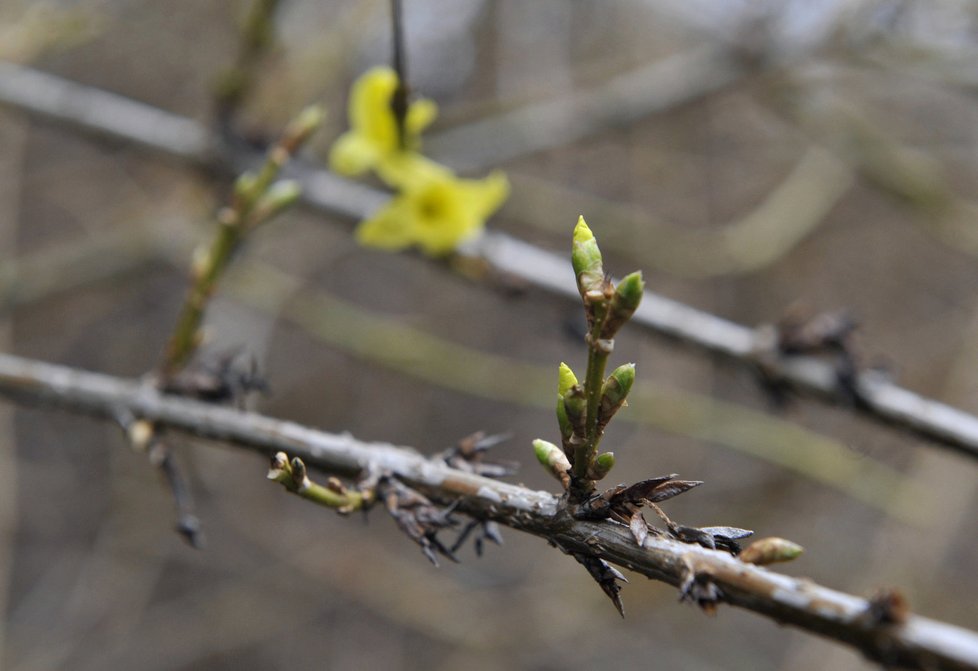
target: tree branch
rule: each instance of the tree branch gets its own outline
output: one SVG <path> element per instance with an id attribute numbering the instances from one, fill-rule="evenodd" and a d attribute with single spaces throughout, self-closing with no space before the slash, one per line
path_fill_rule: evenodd
<path id="1" fill-rule="evenodd" d="M 229 171 L 245 169 L 260 160 L 258 155 L 240 154 L 222 146 L 200 123 L 112 94 L 87 87 L 21 66 L 0 63 L 0 102 L 98 135 L 125 141 L 196 164 Z M 836 372 L 832 365 L 810 356 L 768 357 L 752 329 L 647 291 L 644 301 L 631 321 L 680 342 L 763 371 L 768 377 L 795 390 L 835 404 L 850 405 L 851 393 L 839 388 Z M 978 460 L 978 417 L 901 388 L 878 374 L 860 373 L 853 382 L 860 402 L 852 407 L 866 417 L 907 430 Z M 481 256 L 494 268 L 517 277 L 541 289 L 579 301 L 566 259 L 504 234 L 490 231 L 462 252 Z M 386 203 L 390 196 L 376 189 L 342 178 L 328 171 L 299 164 L 283 172 L 303 184 L 303 202 L 316 210 L 361 220 Z"/>
<path id="2" fill-rule="evenodd" d="M 894 621 L 880 615 L 873 602 L 747 564 L 726 553 L 650 535 L 639 548 L 627 527 L 608 521 L 598 522 L 575 520 L 568 516 L 555 495 L 473 475 L 427 458 L 409 448 L 380 443 L 363 443 L 347 434 L 331 434 L 265 416 L 161 394 L 152 385 L 0 354 L 0 395 L 19 403 L 57 406 L 76 413 L 112 420 L 125 412 L 175 430 L 271 454 L 281 450 L 327 472 L 355 477 L 382 469 L 442 502 L 457 502 L 457 510 L 481 519 L 488 519 L 548 540 L 564 551 L 608 560 L 648 577 L 678 586 L 707 582 L 718 588 L 720 600 L 854 647 L 875 661 L 921 669 L 978 669 L 978 634 L 916 615 L 901 615 Z"/>

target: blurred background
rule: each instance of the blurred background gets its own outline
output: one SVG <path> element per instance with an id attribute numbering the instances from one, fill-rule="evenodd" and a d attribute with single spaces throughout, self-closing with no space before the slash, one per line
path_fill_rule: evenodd
<path id="1" fill-rule="evenodd" d="M 884 368 L 904 387 L 978 413 L 978 222 L 973 195 L 978 173 L 978 2 L 874 0 L 770 2 L 411 0 L 403 5 L 411 87 L 441 106 L 425 150 L 471 177 L 504 168 L 514 194 L 488 226 L 563 254 L 578 214 L 585 214 L 615 275 L 642 268 L 651 290 L 750 326 L 774 322 L 799 301 L 814 312 L 847 308 L 860 324 L 855 348 L 861 365 Z M 267 483 L 263 457 L 211 444 L 177 443 L 205 528 L 207 548 L 195 552 L 173 532 L 173 503 L 158 474 L 110 425 L 56 412 L 0 406 L 0 666 L 4 669 L 594 669 L 869 669 L 852 651 L 725 606 L 714 619 L 678 600 L 675 588 L 636 577 L 624 589 L 625 621 L 576 562 L 532 537 L 504 530 L 505 545 L 435 570 L 381 510 L 344 519 Z M 238 257 L 208 316 L 210 352 L 237 346 L 256 357 L 272 391 L 254 409 L 311 426 L 438 452 L 476 430 L 512 434 L 496 456 L 524 463 L 515 481 L 554 492 L 556 484 L 532 462 L 531 439 L 557 437 L 551 405 L 558 361 L 584 366 L 580 307 L 529 287 L 469 278 L 413 253 L 395 255 L 358 248 L 350 235 L 356 222 L 299 208 L 263 227 Z M 618 337 L 613 362 L 636 361 L 643 386 L 603 441 L 618 460 L 612 482 L 675 473 L 707 484 L 665 506 L 673 518 L 690 525 L 735 525 L 793 539 L 808 551 L 783 571 L 866 597 L 882 586 L 899 586 L 917 613 L 977 628 L 976 465 L 941 448 L 812 400 L 798 399 L 777 411 L 751 373 L 633 327 Z M 0 107 L 1 350 L 123 376 L 138 377 L 156 365 L 183 297 L 191 248 L 208 236 L 229 184 L 193 166 Z M 211 124 L 218 76 L 235 61 L 247 1 L 198 0 L 194 2 L 5 0 L 0 6 L 0 57 Z M 354 78 L 390 55 L 389 5 L 382 0 L 281 0 L 271 49 L 255 67 L 255 85 L 241 107 L 240 127 L 250 138 L 272 137 L 303 105 L 322 101 L 330 117 L 309 151 L 321 163 L 346 124 L 347 91 Z M 439 347 L 466 347 L 465 363 L 436 374 Z M 383 339 L 429 343 L 413 357 L 389 356 Z"/>

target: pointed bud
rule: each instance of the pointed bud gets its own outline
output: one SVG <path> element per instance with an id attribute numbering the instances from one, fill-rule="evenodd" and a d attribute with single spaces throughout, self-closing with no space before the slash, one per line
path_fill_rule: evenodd
<path id="1" fill-rule="evenodd" d="M 615 459 L 613 451 L 601 454 L 596 457 L 588 472 L 588 478 L 595 481 L 603 479 L 608 474 L 615 464 Z"/>
<path id="2" fill-rule="evenodd" d="M 601 337 L 606 339 L 613 338 L 620 328 L 631 318 L 641 301 L 644 290 L 644 283 L 641 271 L 637 271 L 624 277 L 616 287 L 610 303 L 608 316 L 602 327 Z"/>
<path id="3" fill-rule="evenodd" d="M 298 147 L 305 143 L 309 138 L 324 122 L 326 114 L 324 108 L 319 105 L 311 105 L 303 110 L 296 118 L 291 121 L 284 131 L 281 144 L 290 153 L 294 153 Z"/>
<path id="4" fill-rule="evenodd" d="M 583 298 L 590 291 L 600 291 L 604 280 L 604 271 L 602 265 L 602 257 L 595 238 L 582 215 L 574 229 L 571 258 L 579 290 Z"/>
<path id="5" fill-rule="evenodd" d="M 559 480 L 566 490 L 570 484 L 570 479 L 569 472 L 572 467 L 562 449 L 551 443 L 541 439 L 537 439 L 533 441 L 534 452 L 538 460 L 555 478 Z"/>
<path id="6" fill-rule="evenodd" d="M 298 182 L 291 180 L 282 180 L 273 184 L 258 200 L 248 220 L 248 226 L 255 226 L 269 219 L 280 212 L 296 203 L 302 194 L 302 189 Z"/>
<path id="7" fill-rule="evenodd" d="M 625 404 L 626 398 L 635 380 L 635 364 L 630 363 L 618 366 L 603 383 L 598 416 L 598 429 L 603 429 L 618 410 Z"/>
<path id="8" fill-rule="evenodd" d="M 586 434 L 585 426 L 587 405 L 587 399 L 583 388 L 579 384 L 574 386 L 564 395 L 563 402 L 566 415 L 574 434 L 583 438 Z"/>
<path id="9" fill-rule="evenodd" d="M 300 458 L 294 457 L 291 461 L 291 476 L 293 483 L 298 490 L 306 489 L 310 485 L 305 464 Z"/>
<path id="10" fill-rule="evenodd" d="M 257 182 L 257 176 L 252 172 L 248 171 L 243 173 L 236 179 L 234 187 L 234 193 L 235 197 L 244 200 L 249 200 L 254 197 L 253 191 Z"/>
<path id="11" fill-rule="evenodd" d="M 768 537 L 756 541 L 746 548 L 739 556 L 742 561 L 758 565 L 762 565 L 793 560 L 802 554 L 804 550 L 801 546 L 786 539 L 775 537 Z"/>
<path id="12" fill-rule="evenodd" d="M 272 459 L 269 470 L 267 474 L 268 479 L 284 484 L 291 480 L 291 467 L 287 455 L 283 452 L 277 452 Z"/>
<path id="13" fill-rule="evenodd" d="M 573 386 L 578 384 L 578 381 L 573 371 L 567 364 L 562 362 L 559 367 L 558 384 L 558 396 L 564 396 Z"/>

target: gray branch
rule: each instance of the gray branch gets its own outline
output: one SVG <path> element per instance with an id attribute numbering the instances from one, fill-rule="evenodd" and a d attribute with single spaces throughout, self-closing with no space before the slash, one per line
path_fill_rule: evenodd
<path id="1" fill-rule="evenodd" d="M 152 385 L 0 354 L 0 395 L 21 404 L 55 406 L 77 413 L 115 421 L 119 416 L 134 416 L 155 422 L 169 429 L 270 454 L 281 450 L 327 472 L 356 477 L 368 472 L 387 471 L 445 503 L 457 501 L 459 510 L 481 519 L 490 519 L 550 541 L 565 551 L 608 560 L 648 577 L 678 586 L 695 579 L 715 585 L 722 601 L 849 645 L 881 663 L 923 669 L 978 669 L 978 634 L 913 614 L 896 623 L 881 622 L 866 600 L 745 563 L 728 554 L 652 535 L 639 547 L 626 526 L 609 521 L 596 522 L 571 519 L 554 495 L 455 470 L 412 449 L 384 443 L 362 443 L 348 434 L 331 434 L 269 417 L 160 394 Z"/>
<path id="2" fill-rule="evenodd" d="M 109 93 L 16 65 L 0 63 L 0 103 L 89 132 L 129 142 L 187 161 L 237 172 L 259 160 L 258 156 L 247 156 L 224 148 L 200 123 Z M 850 396 L 839 388 L 835 369 L 824 361 L 808 356 L 773 358 L 765 355 L 756 332 L 752 329 L 647 291 L 633 322 L 681 343 L 753 367 L 763 366 L 767 376 L 792 388 L 832 403 L 848 404 Z M 908 430 L 924 438 L 978 459 L 978 417 L 904 389 L 877 374 L 861 373 L 854 382 L 860 401 L 854 408 L 867 417 Z M 499 232 L 489 232 L 463 252 L 482 256 L 496 269 L 513 275 L 540 289 L 578 300 L 567 259 Z M 288 171 L 303 184 L 305 204 L 317 210 L 358 220 L 370 215 L 390 199 L 386 193 L 305 164 Z"/>

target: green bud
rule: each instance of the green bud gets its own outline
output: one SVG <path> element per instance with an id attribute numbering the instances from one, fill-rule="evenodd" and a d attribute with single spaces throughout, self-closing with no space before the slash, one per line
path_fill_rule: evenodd
<path id="1" fill-rule="evenodd" d="M 595 481 L 603 479 L 608 474 L 615 464 L 615 458 L 613 452 L 608 452 L 597 455 L 588 472 L 588 478 Z"/>
<path id="2" fill-rule="evenodd" d="M 558 395 L 562 397 L 574 386 L 578 384 L 578 381 L 573 371 L 567 364 L 562 362 L 559 367 L 558 384 Z"/>
<path id="3" fill-rule="evenodd" d="M 620 328 L 631 318 L 641 301 L 644 289 L 644 283 L 640 270 L 628 275 L 619 282 L 611 299 L 607 319 L 603 322 L 601 337 L 607 339 L 613 338 Z"/>
<path id="4" fill-rule="evenodd" d="M 620 366 L 614 370 L 608 378 L 603 383 L 598 415 L 598 429 L 603 429 L 618 410 L 624 404 L 635 379 L 635 364 L 629 363 Z"/>
<path id="5" fill-rule="evenodd" d="M 581 215 L 577 224 L 574 229 L 571 258 L 579 290 L 583 298 L 590 291 L 600 291 L 604 280 L 604 273 L 601 254 L 594 236 Z"/>
<path id="6" fill-rule="evenodd" d="M 552 443 L 541 439 L 537 439 L 533 441 L 534 452 L 538 460 L 547 470 L 552 475 L 561 482 L 565 489 L 569 487 L 570 481 L 569 473 L 571 465 L 563 451 L 558 447 Z"/>
<path id="7" fill-rule="evenodd" d="M 310 136 L 323 124 L 326 115 L 324 107 L 317 105 L 312 105 L 307 107 L 289 123 L 284 132 L 281 143 L 289 153 L 293 153 L 297 148 L 307 141 Z"/>
<path id="8" fill-rule="evenodd" d="M 302 190 L 298 182 L 291 180 L 282 180 L 273 184 L 258 200 L 248 220 L 249 225 L 254 226 L 267 220 L 296 203 L 301 196 Z"/>
<path id="9" fill-rule="evenodd" d="M 567 419 L 572 429 L 573 433 L 581 437 L 586 436 L 585 423 L 587 404 L 587 398 L 584 390 L 579 384 L 574 386 L 563 396 L 563 403 Z"/>
<path id="10" fill-rule="evenodd" d="M 793 560 L 802 554 L 804 550 L 800 545 L 786 539 L 775 537 L 768 537 L 756 541 L 746 548 L 739 556 L 742 561 L 758 565 L 765 565 L 773 563 Z"/>
<path id="11" fill-rule="evenodd" d="M 253 191 L 257 182 L 257 177 L 253 172 L 247 171 L 240 175 L 235 182 L 234 189 L 234 193 L 237 198 L 245 200 L 249 200 L 254 197 Z"/>

